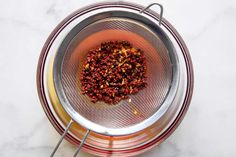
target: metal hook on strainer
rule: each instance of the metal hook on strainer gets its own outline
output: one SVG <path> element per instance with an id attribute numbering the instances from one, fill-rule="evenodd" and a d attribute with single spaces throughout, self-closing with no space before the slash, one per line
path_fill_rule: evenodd
<path id="1" fill-rule="evenodd" d="M 53 73 L 53 79 L 57 95 L 63 107 L 72 119 L 66 127 L 65 130 L 51 155 L 53 157 L 63 139 L 69 130 L 70 126 L 75 122 L 86 128 L 87 131 L 82 140 L 74 155 L 76 157 L 91 131 L 109 136 L 118 136 L 132 134 L 142 130 L 150 126 L 163 116 L 173 101 L 175 97 L 179 82 L 179 69 L 178 58 L 173 45 L 169 38 L 160 27 L 162 21 L 163 11 L 163 7 L 158 3 L 153 3 L 141 10 L 139 14 L 117 10 L 107 10 L 89 16 L 74 27 L 66 36 L 60 46 L 54 58 Z M 134 114 L 133 113 L 129 102 L 124 101 L 119 104 L 112 106 L 107 105 L 103 103 L 96 105 L 90 102 L 89 98 L 81 94 L 78 86 L 79 82 L 78 76 L 81 72 L 82 64 L 88 50 L 92 47 L 100 42 L 110 40 L 128 40 L 136 47 L 147 50 L 146 56 L 148 67 L 148 82 L 149 86 L 144 91 L 140 92 L 136 95 L 132 96 L 132 107 L 136 108 L 142 115 L 141 117 Z M 158 5 L 161 9 L 159 20 L 159 26 L 154 22 L 143 16 L 147 9 L 154 5 Z M 93 43 L 89 42 L 85 43 L 91 39 L 93 39 Z"/>
<path id="2" fill-rule="evenodd" d="M 158 5 L 160 8 L 160 14 L 159 25 L 161 25 L 163 14 L 163 12 L 164 10 L 162 5 L 158 3 L 152 3 L 146 7 L 142 10 L 139 12 L 142 13 L 151 7 L 155 5 Z"/>

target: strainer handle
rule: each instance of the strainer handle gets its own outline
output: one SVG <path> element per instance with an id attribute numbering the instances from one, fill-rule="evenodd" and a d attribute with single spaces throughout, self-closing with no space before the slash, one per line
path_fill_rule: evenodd
<path id="1" fill-rule="evenodd" d="M 142 13 L 154 5 L 158 5 L 160 8 L 160 15 L 159 24 L 160 26 L 162 22 L 163 12 L 163 6 L 161 4 L 157 3 L 152 3 L 146 7 L 139 12 Z"/>
<path id="2" fill-rule="evenodd" d="M 51 157 L 53 157 L 60 145 L 68 131 L 70 127 L 74 121 L 71 119 L 69 123 L 67 125 L 64 132 L 63 133 L 60 139 L 54 149 L 50 156 Z M 88 135 L 89 135 L 90 131 L 91 130 L 87 130 L 86 135 L 85 133 L 84 137 L 80 143 L 80 144 L 75 153 L 73 157 L 76 157 L 79 152 L 81 149 L 83 145 L 86 140 Z"/>
<path id="3" fill-rule="evenodd" d="M 69 129 L 71 125 L 71 124 L 75 121 L 71 120 L 70 121 L 66 127 L 65 130 L 62 135 L 60 139 L 54 149 L 50 156 L 51 157 L 53 157 L 57 150 L 63 140 Z"/>
<path id="4" fill-rule="evenodd" d="M 88 134 L 89 136 L 90 130 L 87 130 L 86 135 L 85 133 L 84 137 L 81 142 L 75 153 L 73 157 L 76 157 L 79 152 L 81 149 L 84 143 L 87 138 Z"/>

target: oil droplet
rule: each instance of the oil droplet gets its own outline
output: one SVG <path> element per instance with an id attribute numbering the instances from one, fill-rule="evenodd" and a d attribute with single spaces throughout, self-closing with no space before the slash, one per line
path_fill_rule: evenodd
<path id="1" fill-rule="evenodd" d="M 138 115 L 138 111 L 134 109 L 133 112 L 135 115 Z"/>
<path id="2" fill-rule="evenodd" d="M 128 102 L 131 103 L 131 99 L 129 97 Z"/>

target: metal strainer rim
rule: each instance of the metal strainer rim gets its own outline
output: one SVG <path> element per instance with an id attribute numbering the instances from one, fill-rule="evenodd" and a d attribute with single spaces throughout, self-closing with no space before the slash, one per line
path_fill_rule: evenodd
<path id="1" fill-rule="evenodd" d="M 137 132 L 151 125 L 155 122 L 166 112 L 168 108 L 171 104 L 175 96 L 175 92 L 176 92 L 178 87 L 179 71 L 179 65 L 177 56 L 175 53 L 175 49 L 168 38 L 158 25 L 155 25 L 155 29 L 159 29 L 159 32 L 162 32 L 170 47 L 172 51 L 173 52 L 169 55 L 173 55 L 174 59 L 176 62 L 175 66 L 172 67 L 177 69 L 173 70 L 174 73 L 173 82 L 173 83 L 168 96 L 169 97 L 168 101 L 166 98 L 165 104 L 158 110 L 158 113 L 163 113 L 161 114 L 157 114 L 157 112 L 148 118 L 139 123 L 132 126 L 121 128 L 116 129 L 103 127 L 103 126 L 96 124 L 88 120 L 79 114 L 73 109 L 65 95 L 64 91 L 60 89 L 63 89 L 61 82 L 57 80 L 61 80 L 61 68 L 57 68 L 61 66 L 62 59 L 59 58 L 63 58 L 60 53 L 56 53 L 56 54 L 53 67 L 53 74 L 54 82 L 57 94 L 60 101 L 63 107 L 66 111 L 71 117 L 72 119 L 86 128 L 95 132 L 107 135 L 125 135 Z M 137 19 L 139 16 L 139 20 L 142 20 L 142 23 L 144 17 L 137 14 Z M 132 16 L 136 14 L 131 14 Z M 90 16 L 90 20 L 92 19 Z M 119 12 L 121 11 L 116 11 Z"/>

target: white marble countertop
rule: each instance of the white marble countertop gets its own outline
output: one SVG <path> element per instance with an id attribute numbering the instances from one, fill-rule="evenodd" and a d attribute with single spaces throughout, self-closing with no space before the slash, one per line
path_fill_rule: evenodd
<path id="1" fill-rule="evenodd" d="M 236 0 L 183 0 L 171 1 L 161 0 L 157 1 L 163 4 L 165 9 L 164 16 L 172 23 L 182 36 L 187 44 L 191 54 L 194 66 L 195 76 L 195 87 L 192 102 L 186 117 L 178 128 L 164 143 L 140 156 L 147 157 L 155 156 L 162 157 L 236 157 L 235 143 L 236 137 L 236 105 L 235 101 L 236 93 L 236 6 Z M 41 106 L 37 95 L 36 86 L 36 71 L 37 61 L 42 47 L 47 37 L 54 27 L 65 17 L 73 11 L 83 6 L 96 1 L 90 0 L 24 0 L 20 1 L 14 0 L 1 0 L 0 3 L 0 117 L 0 157 L 10 157 L 14 156 L 21 157 L 48 157 L 60 135 L 56 132 L 47 119 Z M 69 143 L 64 142 L 55 156 L 60 157 L 68 157 L 72 156 L 74 149 Z M 146 0 L 137 2 L 146 5 L 153 1 Z M 84 152 L 81 156 L 88 156 Z"/>

